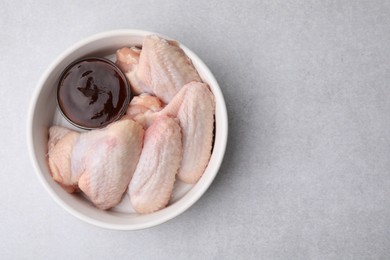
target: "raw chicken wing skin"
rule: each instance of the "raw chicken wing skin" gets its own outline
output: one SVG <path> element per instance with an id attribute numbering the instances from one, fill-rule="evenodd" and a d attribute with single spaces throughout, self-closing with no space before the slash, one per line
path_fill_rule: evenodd
<path id="1" fill-rule="evenodd" d="M 64 187 L 64 189 L 71 193 L 75 191 L 80 176 L 72 175 L 71 166 L 71 155 L 73 147 L 76 141 L 80 134 L 79 133 L 60 126 L 52 126 L 49 130 L 48 155 L 48 162 L 51 174 L 54 180 Z"/>
<path id="2" fill-rule="evenodd" d="M 146 93 L 134 97 L 130 103 L 125 115 L 124 118 L 128 118 L 133 120 L 142 125 L 145 129 L 151 125 L 157 116 L 159 111 L 163 108 L 162 102 L 156 97 Z"/>
<path id="3" fill-rule="evenodd" d="M 144 38 L 142 49 L 139 58 L 138 64 L 134 64 L 137 62 L 136 54 L 130 52 L 126 49 L 120 49 L 117 53 L 117 63 L 125 72 L 133 88 L 134 94 L 148 93 L 153 94 L 159 98 L 165 103 L 169 103 L 179 90 L 186 84 L 192 81 L 201 81 L 199 76 L 191 61 L 180 47 L 177 42 L 164 39 L 154 35 L 149 35 Z M 129 62 L 125 65 L 121 66 L 123 57 L 127 57 L 135 62 Z M 126 66 L 130 63 L 132 66 Z"/>
<path id="4" fill-rule="evenodd" d="M 206 83 L 192 82 L 185 85 L 172 101 L 159 113 L 166 115 L 176 117 L 179 121 L 182 131 L 183 154 L 183 158 L 178 175 L 179 179 L 187 183 L 196 183 L 202 175 L 209 161 L 211 154 L 213 139 L 215 104 L 214 97 Z"/>
<path id="5" fill-rule="evenodd" d="M 126 112 L 125 116 L 131 119 L 135 118 L 140 114 L 142 114 L 148 111 L 155 112 L 159 112 L 162 108 L 162 104 L 160 100 L 156 97 L 146 93 L 143 93 L 142 95 L 136 96 L 132 99 Z"/>
<path id="6" fill-rule="evenodd" d="M 66 134 L 71 132 L 73 131 L 69 129 L 61 126 L 58 126 L 54 125 L 49 128 L 49 134 L 48 147 L 48 151 L 50 154 L 50 150 L 56 145 L 59 140 L 63 138 Z"/>
<path id="7" fill-rule="evenodd" d="M 144 145 L 136 170 L 129 186 L 129 191 L 130 199 L 135 210 L 139 213 L 150 213 L 158 210 L 164 207 L 168 204 L 174 186 L 175 178 L 177 172 L 182 158 L 182 148 L 180 128 L 176 120 L 166 116 L 162 116 L 157 118 L 151 126 L 147 130 L 145 134 Z"/>
<path id="8" fill-rule="evenodd" d="M 121 70 L 123 71 L 130 82 L 134 82 L 135 80 L 135 75 L 137 64 L 138 66 L 141 50 L 140 48 L 134 47 L 128 48 L 127 46 L 116 51 L 116 63 Z M 144 91 L 136 85 L 131 84 L 132 92 L 138 94 L 143 93 Z"/>
<path id="9" fill-rule="evenodd" d="M 102 129 L 89 131 L 80 135 L 74 147 L 72 154 L 72 171 L 77 175 L 81 175 L 78 186 L 96 206 L 101 209 L 109 209 L 119 203 L 130 181 L 136 167 L 141 152 L 144 132 L 143 128 L 137 123 L 128 119 L 117 121 Z"/>

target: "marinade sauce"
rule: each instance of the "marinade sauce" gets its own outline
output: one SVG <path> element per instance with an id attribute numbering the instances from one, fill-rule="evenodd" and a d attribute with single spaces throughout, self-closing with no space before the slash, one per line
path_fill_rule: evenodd
<path id="1" fill-rule="evenodd" d="M 79 127 L 87 129 L 100 128 L 118 119 L 123 115 L 127 108 L 130 100 L 130 89 L 126 78 L 122 71 L 113 63 L 107 59 L 94 57 L 75 61 L 66 68 L 63 73 L 58 84 L 57 95 L 58 104 L 62 113 L 70 122 Z"/>

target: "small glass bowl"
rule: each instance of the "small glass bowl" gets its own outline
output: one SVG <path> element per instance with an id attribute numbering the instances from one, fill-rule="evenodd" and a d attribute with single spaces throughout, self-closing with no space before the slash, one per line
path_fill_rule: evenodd
<path id="1" fill-rule="evenodd" d="M 84 58 L 78 59 L 68 65 L 63 71 L 59 79 L 57 87 L 57 105 L 63 117 L 67 119 L 70 123 L 79 128 L 87 130 L 102 128 L 115 121 L 119 120 L 125 113 L 131 100 L 132 96 L 130 85 L 125 74 L 121 70 L 115 63 L 108 59 L 100 57 L 88 57 Z M 98 124 L 91 124 L 80 122 L 76 122 L 76 119 L 72 119 L 72 116 L 66 112 L 66 108 L 61 105 L 61 98 L 60 89 L 63 85 L 62 84 L 66 77 L 68 72 L 73 68 L 79 64 L 83 62 L 96 62 L 96 61 L 105 63 L 110 67 L 119 75 L 125 86 L 126 96 L 120 109 L 108 120 L 102 123 Z"/>

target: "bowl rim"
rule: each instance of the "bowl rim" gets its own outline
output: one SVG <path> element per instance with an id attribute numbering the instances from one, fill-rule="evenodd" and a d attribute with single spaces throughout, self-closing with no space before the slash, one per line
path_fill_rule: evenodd
<path id="1" fill-rule="evenodd" d="M 33 129 L 35 109 L 41 92 L 46 81 L 52 72 L 66 57 L 79 48 L 92 42 L 106 38 L 130 35 L 137 36 L 144 36 L 152 34 L 158 35 L 166 39 L 172 39 L 172 38 L 162 34 L 154 32 L 136 29 L 118 29 L 116 30 L 111 30 L 98 33 L 85 38 L 73 44 L 54 59 L 51 64 L 47 67 L 35 86 L 27 113 L 28 117 L 27 128 L 27 141 L 29 156 L 32 162 L 34 170 L 40 181 L 52 198 L 66 211 L 77 218 L 87 223 L 103 228 L 115 230 L 136 230 L 148 228 L 156 226 L 176 217 L 184 212 L 199 200 L 200 197 L 206 192 L 218 173 L 224 157 L 226 150 L 228 135 L 228 121 L 226 105 L 221 89 L 214 76 L 204 62 L 193 52 L 180 42 L 179 45 L 191 59 L 195 63 L 202 67 L 210 84 L 216 87 L 211 90 L 215 97 L 218 97 L 220 112 L 218 115 L 222 124 L 218 138 L 221 140 L 220 145 L 221 152 L 214 158 L 214 170 L 203 183 L 187 200 L 182 206 L 174 211 L 167 211 L 167 214 L 163 215 L 159 218 L 144 223 L 122 224 L 109 223 L 96 219 L 90 217 L 78 211 L 64 202 L 60 196 L 52 189 L 42 173 L 38 163 L 38 159 L 33 146 Z M 194 190 L 195 185 L 189 192 Z"/>

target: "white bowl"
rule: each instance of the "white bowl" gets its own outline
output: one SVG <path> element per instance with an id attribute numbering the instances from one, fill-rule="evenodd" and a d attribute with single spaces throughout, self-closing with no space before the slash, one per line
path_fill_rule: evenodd
<path id="1" fill-rule="evenodd" d="M 58 57 L 48 68 L 41 78 L 34 93 L 29 111 L 27 135 L 30 155 L 37 174 L 42 183 L 53 199 L 67 211 L 85 222 L 109 229 L 126 230 L 135 230 L 155 226 L 171 219 L 182 213 L 191 206 L 203 195 L 214 179 L 218 171 L 224 156 L 227 141 L 228 127 L 226 105 L 218 83 L 210 71 L 197 55 L 183 45 L 181 47 L 192 61 L 202 79 L 209 85 L 215 97 L 216 105 L 216 112 L 215 117 L 216 123 L 214 147 L 209 163 L 202 177 L 195 185 L 183 188 L 176 195 L 174 201 L 167 207 L 159 211 L 149 214 L 137 214 L 118 210 L 102 211 L 91 205 L 84 197 L 67 193 L 51 178 L 46 159 L 48 132 L 48 128 L 58 121 L 58 111 L 56 103 L 56 86 L 60 75 L 64 68 L 74 60 L 87 56 L 110 56 L 120 47 L 132 45 L 141 45 L 144 36 L 156 33 L 138 30 L 116 30 L 102 33 L 92 36 L 73 45 Z"/>

